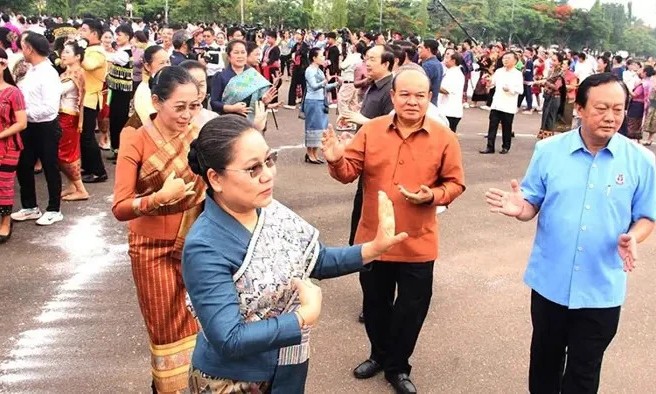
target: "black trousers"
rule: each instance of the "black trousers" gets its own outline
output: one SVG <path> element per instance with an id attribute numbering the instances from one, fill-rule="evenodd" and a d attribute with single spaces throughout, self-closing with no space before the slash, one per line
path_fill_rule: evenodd
<path id="1" fill-rule="evenodd" d="M 358 181 L 356 193 L 354 197 L 353 204 L 353 208 L 351 216 L 351 225 L 349 237 L 349 245 L 354 245 L 355 236 L 361 216 L 362 211 L 363 197 L 363 182 L 361 176 Z"/>
<path id="2" fill-rule="evenodd" d="M 368 265 L 367 270 L 360 272 L 360 281 L 364 295 L 364 315 L 366 331 L 371 344 L 370 358 L 382 365 L 386 375 L 411 372 L 409 359 L 412 354 L 429 308 L 432 295 L 433 271 L 434 262 L 417 263 L 389 262 L 374 261 Z"/>
<path id="3" fill-rule="evenodd" d="M 529 391 L 533 394 L 565 394 L 574 393 L 578 394 L 597 393 L 603 356 L 605 351 L 617 332 L 621 307 L 600 308 L 570 309 L 550 301 L 533 290 L 531 297 L 531 316 L 533 328 L 529 373 Z"/>
<path id="4" fill-rule="evenodd" d="M 132 97 L 132 92 L 127 92 L 115 90 L 112 90 L 111 94 L 110 111 L 110 141 L 112 150 L 118 150 L 120 142 L 120 133 L 129 117 L 130 101 Z"/>
<path id="5" fill-rule="evenodd" d="M 305 86 L 305 78 L 304 74 L 305 70 L 303 68 L 294 66 L 293 68 L 292 75 L 288 95 L 288 105 L 292 106 L 296 106 L 296 90 L 298 85 L 300 85 L 303 92 L 302 96 L 304 96 Z"/>
<path id="6" fill-rule="evenodd" d="M 449 123 L 449 127 L 454 133 L 457 131 L 457 127 L 461 119 L 462 118 L 451 117 L 447 117 L 447 119 Z"/>
<path id="7" fill-rule="evenodd" d="M 98 109 L 93 109 L 86 107 L 84 107 L 82 132 L 80 137 L 81 143 L 81 164 L 82 170 L 85 174 L 89 174 L 97 176 L 101 176 L 106 174 L 106 172 L 99 147 L 95 136 L 95 132 L 98 113 Z"/>
<path id="8" fill-rule="evenodd" d="M 284 75 L 286 69 L 288 75 L 291 76 L 291 62 L 290 64 L 291 58 L 291 54 L 289 55 L 282 55 L 280 56 L 281 68 L 281 75 Z"/>
<path id="9" fill-rule="evenodd" d="M 17 169 L 17 177 L 20 188 L 20 195 L 22 207 L 26 209 L 38 207 L 35 186 L 34 166 L 37 160 L 41 161 L 48 188 L 49 201 L 46 210 L 53 212 L 60 212 L 62 183 L 58 160 L 58 149 L 61 136 L 61 130 L 58 118 L 52 121 L 40 123 L 28 123 L 26 128 L 21 134 L 24 146 L 19 158 Z"/>
<path id="10" fill-rule="evenodd" d="M 512 123 L 513 125 L 514 114 L 503 112 L 496 110 L 490 110 L 489 123 L 487 149 L 490 150 L 494 150 L 498 126 L 501 122 L 502 132 L 502 148 L 510 150 L 512 138 Z"/>

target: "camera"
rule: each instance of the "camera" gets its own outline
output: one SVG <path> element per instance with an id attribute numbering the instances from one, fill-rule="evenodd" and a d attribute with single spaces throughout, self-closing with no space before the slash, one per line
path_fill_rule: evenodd
<path id="1" fill-rule="evenodd" d="M 338 32 L 336 33 L 340 34 L 341 38 L 342 38 L 342 42 L 350 42 L 351 40 L 351 35 L 349 30 L 345 27 L 344 27 L 336 31 Z"/>

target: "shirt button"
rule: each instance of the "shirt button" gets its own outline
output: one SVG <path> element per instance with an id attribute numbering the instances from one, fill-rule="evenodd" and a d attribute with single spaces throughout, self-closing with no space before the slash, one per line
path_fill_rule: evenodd
<path id="1" fill-rule="evenodd" d="M 583 248 L 581 247 L 577 247 L 577 250 L 580 252 L 584 251 L 583 250 Z"/>
<path id="2" fill-rule="evenodd" d="M 592 164 L 592 168 L 597 168 L 597 165 L 596 164 Z"/>
<path id="3" fill-rule="evenodd" d="M 398 182 L 396 181 L 393 182 L 394 185 L 398 185 Z"/>
<path id="4" fill-rule="evenodd" d="M 589 184 L 589 189 L 593 189 L 594 185 L 593 184 Z"/>
<path id="5" fill-rule="evenodd" d="M 400 165 L 403 165 L 404 163 L 403 159 L 402 161 L 401 159 L 399 162 Z"/>
<path id="6" fill-rule="evenodd" d="M 581 230 L 584 231 L 588 230 L 587 229 L 587 226 L 583 225 L 582 227 L 581 225 Z"/>
<path id="7" fill-rule="evenodd" d="M 577 271 L 581 270 L 580 269 L 580 267 L 578 266 L 574 266 L 574 270 Z"/>
<path id="8" fill-rule="evenodd" d="M 588 210 L 590 210 L 590 205 L 585 205 L 585 209 Z"/>

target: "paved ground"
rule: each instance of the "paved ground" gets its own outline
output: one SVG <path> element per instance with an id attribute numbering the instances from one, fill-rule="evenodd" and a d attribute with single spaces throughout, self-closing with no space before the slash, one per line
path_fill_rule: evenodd
<path id="1" fill-rule="evenodd" d="M 11 243 L 0 247 L 0 305 L 4 306 L 0 326 L 0 392 L 25 393 L 99 393 L 148 392 L 150 384 L 148 342 L 138 308 L 128 259 L 124 225 L 116 222 L 109 210 L 113 182 L 91 186 L 92 199 L 85 203 L 66 203 L 63 207 L 65 221 L 50 228 L 40 228 L 31 223 L 17 225 Z M 486 129 L 487 111 L 466 109 L 460 138 L 465 159 L 467 191 L 440 219 L 440 258 L 436 266 L 432 306 L 413 357 L 413 379 L 422 393 L 525 393 L 530 332 L 529 293 L 521 279 L 534 234 L 535 223 L 521 223 L 488 213 L 481 196 L 489 186 L 506 186 L 511 177 L 521 177 L 531 154 L 539 116 L 516 115 L 515 127 L 517 134 L 510 155 L 478 155 L 485 142 L 479 134 Z M 271 125 L 267 137 L 271 147 L 282 147 L 275 196 L 320 229 L 323 242 L 334 246 L 346 243 L 354 185 L 343 186 L 329 178 L 325 166 L 303 164 L 302 123 L 293 111 L 282 110 L 277 114 L 280 131 Z M 361 295 L 356 276 L 324 281 L 324 314 L 314 337 L 307 393 L 384 393 L 392 391 L 382 377 L 356 382 L 350 370 L 369 354 L 363 327 L 356 322 Z M 602 391 L 608 393 L 656 393 L 656 341 L 656 293 L 654 289 L 656 245 L 653 238 L 640 247 L 642 265 L 630 275 L 628 300 L 623 310 L 619 333 L 608 352 L 602 375 Z M 45 203 L 45 181 L 39 176 L 40 202 Z"/>

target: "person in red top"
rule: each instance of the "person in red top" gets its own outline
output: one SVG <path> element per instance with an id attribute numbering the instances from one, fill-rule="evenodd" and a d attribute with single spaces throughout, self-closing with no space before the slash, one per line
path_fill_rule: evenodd
<path id="1" fill-rule="evenodd" d="M 3 76 L 0 80 L 0 244 L 9 240 L 12 230 L 11 216 L 14 199 L 14 184 L 16 173 L 16 168 L 22 148 L 22 143 L 19 133 L 26 128 L 27 122 L 24 99 L 22 93 L 15 85 L 8 67 L 8 57 L 6 51 L 0 48 L 0 72 Z"/>
<path id="2" fill-rule="evenodd" d="M 367 242 L 374 238 L 378 224 L 377 205 L 377 192 L 382 191 L 388 195 L 395 208 L 396 232 L 406 232 L 409 236 L 405 242 L 394 247 L 370 265 L 370 269 L 361 272 L 360 277 L 364 298 L 363 303 L 365 326 L 371 345 L 371 355 L 353 371 L 357 379 L 367 379 L 384 370 L 386 378 L 398 393 L 415 393 L 416 389 L 409 376 L 411 367 L 408 362 L 413 351 L 429 307 L 432 294 L 433 266 L 438 254 L 436 206 L 449 204 L 465 191 L 461 151 L 457 137 L 448 128 L 426 116 L 431 97 L 429 79 L 419 70 L 402 70 L 393 79 L 391 96 L 396 115 L 385 115 L 367 122 L 354 137 L 346 133 L 338 138 L 331 128 L 323 135 L 323 150 L 332 177 L 343 183 L 349 183 L 361 176 L 363 183 L 363 197 L 362 214 L 355 237 L 355 243 Z"/>

